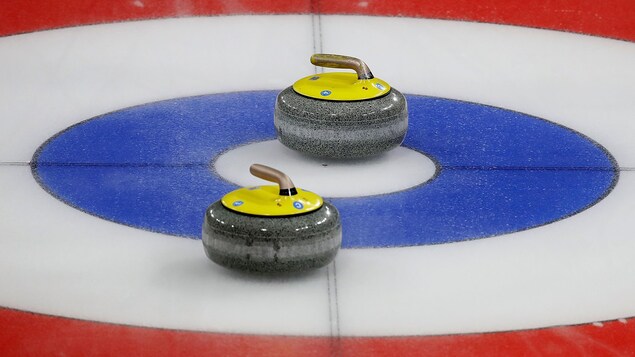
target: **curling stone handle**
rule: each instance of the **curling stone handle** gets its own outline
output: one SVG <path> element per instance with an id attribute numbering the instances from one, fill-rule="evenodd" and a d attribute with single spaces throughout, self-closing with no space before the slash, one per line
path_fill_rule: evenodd
<path id="1" fill-rule="evenodd" d="M 315 54 L 310 58 L 311 63 L 317 66 L 332 68 L 339 68 L 352 69 L 356 71 L 358 76 L 358 79 L 363 80 L 373 79 L 374 77 L 366 63 L 357 58 L 348 56 L 332 54 Z"/>
<path id="2" fill-rule="evenodd" d="M 250 173 L 257 177 L 268 181 L 278 183 L 280 190 L 280 195 L 287 196 L 291 196 L 297 194 L 297 191 L 294 185 L 289 176 L 278 170 L 264 165 L 258 164 L 252 164 L 250 167 Z"/>

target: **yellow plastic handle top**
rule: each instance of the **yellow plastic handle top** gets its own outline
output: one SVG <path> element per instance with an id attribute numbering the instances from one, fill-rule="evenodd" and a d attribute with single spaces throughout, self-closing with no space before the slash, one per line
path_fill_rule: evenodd
<path id="1" fill-rule="evenodd" d="M 264 165 L 256 164 L 250 165 L 250 172 L 255 176 L 265 180 L 277 183 L 278 185 L 273 185 L 249 187 L 241 188 L 228 193 L 221 198 L 222 205 L 229 210 L 254 216 L 273 217 L 293 216 L 314 211 L 322 207 L 324 201 L 321 197 L 314 193 L 296 188 L 291 180 L 287 175 L 276 169 Z"/>

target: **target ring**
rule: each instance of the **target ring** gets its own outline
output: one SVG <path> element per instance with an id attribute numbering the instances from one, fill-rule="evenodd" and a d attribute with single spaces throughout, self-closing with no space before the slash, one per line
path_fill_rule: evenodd
<path id="1" fill-rule="evenodd" d="M 539 278 L 534 275 L 528 276 L 524 273 L 532 270 L 523 264 L 523 257 L 529 254 L 536 254 L 539 251 L 541 264 L 548 264 L 549 262 L 559 261 L 563 257 L 553 257 L 549 255 L 549 248 L 541 249 L 542 245 L 551 247 L 551 244 L 560 242 L 561 245 L 566 245 L 575 249 L 575 254 L 566 254 L 564 257 L 573 261 L 576 256 L 590 257 L 589 260 L 584 260 L 584 264 L 579 264 L 575 266 L 586 266 L 589 261 L 593 261 L 593 256 L 613 256 L 612 263 L 620 269 L 614 273 L 629 271 L 627 262 L 630 259 L 622 255 L 619 250 L 595 245 L 597 242 L 598 226 L 586 223 L 599 217 L 601 222 L 611 222 L 611 224 L 603 226 L 602 241 L 610 246 L 628 248 L 625 240 L 620 241 L 620 233 L 619 228 L 624 226 L 620 222 L 623 222 L 625 218 L 621 213 L 621 209 L 630 207 L 619 198 L 627 196 L 634 191 L 630 190 L 630 187 L 633 186 L 628 174 L 624 174 L 617 186 L 615 192 L 602 202 L 599 208 L 586 211 L 582 214 L 563 221 L 544 230 L 539 230 L 540 234 L 523 234 L 523 231 L 513 235 L 517 238 L 514 239 L 514 246 L 522 247 L 522 254 L 514 250 L 509 252 L 512 245 L 503 243 L 503 240 L 508 241 L 504 237 L 494 239 L 479 240 L 465 244 L 443 245 L 434 247 L 417 247 L 417 248 L 381 250 L 380 249 L 351 249 L 345 250 L 346 259 L 340 261 L 345 264 L 338 265 L 338 271 L 340 271 L 339 279 L 345 286 L 351 286 L 346 284 L 355 284 L 355 279 L 360 277 L 352 275 L 348 271 L 359 263 L 377 263 L 382 267 L 375 269 L 373 265 L 373 272 L 381 273 L 381 270 L 390 270 L 390 266 L 382 263 L 387 255 L 397 261 L 397 264 L 410 256 L 411 259 L 434 259 L 435 254 L 427 255 L 425 251 L 432 250 L 438 254 L 448 253 L 443 256 L 450 258 L 456 257 L 456 252 L 461 252 L 463 247 L 468 246 L 472 254 L 477 254 L 491 265 L 497 265 L 493 263 L 498 261 L 502 257 L 488 255 L 488 249 L 478 249 L 484 246 L 491 248 L 498 244 L 504 244 L 507 254 L 513 257 L 516 269 L 514 270 L 515 278 L 521 283 L 532 281 L 529 277 Z M 501 82 L 489 83 L 487 87 L 493 95 L 482 95 L 487 98 L 483 100 L 478 97 L 470 94 L 470 86 L 462 86 L 463 83 L 458 83 L 454 81 L 447 86 L 452 88 L 460 88 L 461 95 L 456 96 L 445 94 L 445 82 L 436 81 L 434 76 L 430 77 L 431 81 L 425 80 L 431 87 L 440 89 L 440 92 L 434 94 L 442 97 L 454 97 L 512 108 L 546 118 L 550 118 L 586 133 L 593 133 L 593 137 L 605 144 L 610 145 L 609 147 L 623 165 L 633 164 L 629 162 L 630 157 L 626 151 L 620 150 L 624 147 L 619 135 L 609 136 L 610 140 L 607 140 L 606 130 L 613 130 L 615 127 L 622 127 L 614 121 L 615 115 L 604 116 L 602 113 L 598 113 L 594 108 L 616 108 L 618 110 L 625 109 L 618 102 L 605 103 L 607 105 L 595 105 L 603 102 L 604 97 L 586 98 L 588 102 L 580 101 L 576 93 L 570 97 L 557 97 L 557 100 L 548 100 L 549 97 L 555 98 L 554 93 L 569 93 L 567 90 L 562 91 L 562 89 L 571 89 L 568 83 L 547 83 L 546 86 L 550 88 L 539 88 L 544 95 L 531 95 L 527 98 L 517 95 L 518 91 L 512 91 L 510 96 L 500 95 L 504 93 L 501 91 Z M 54 132 L 84 118 L 88 118 L 107 111 L 164 98 L 213 92 L 216 89 L 200 86 L 200 75 L 197 81 L 184 81 L 180 82 L 177 80 L 171 83 L 176 83 L 176 88 L 171 88 L 169 91 L 155 90 L 158 86 L 147 86 L 143 88 L 144 94 L 136 93 L 135 91 L 125 91 L 124 95 L 114 97 L 114 104 L 105 105 L 99 99 L 95 104 L 96 96 L 91 86 L 88 90 L 80 90 L 64 98 L 76 100 L 72 104 L 74 110 L 70 113 L 63 108 L 55 105 L 48 105 L 51 110 L 50 117 L 53 120 L 38 133 L 25 138 L 23 135 L 11 135 L 17 139 L 9 138 L 8 142 L 26 150 L 15 150 L 20 155 L 8 156 L 12 161 L 22 160 L 27 162 L 35 147 Z M 201 309 L 187 319 L 187 322 L 169 322 L 155 320 L 151 317 L 139 318 L 140 315 L 138 311 L 127 310 L 124 305 L 117 305 L 116 302 L 122 300 L 115 296 L 108 297 L 110 301 L 101 301 L 101 306 L 111 306 L 110 313 L 114 314 L 102 313 L 101 315 L 95 315 L 94 312 L 78 311 L 75 309 L 74 312 L 59 306 L 46 306 L 32 298 L 37 296 L 50 296 L 49 302 L 64 301 L 69 296 L 73 301 L 95 301 L 95 298 L 99 298 L 100 296 L 88 294 L 89 287 L 84 287 L 82 292 L 66 292 L 68 294 L 63 296 L 63 299 L 58 298 L 60 296 L 57 291 L 52 292 L 33 291 L 36 287 L 29 287 L 29 289 L 25 289 L 25 286 L 19 284 L 12 285 L 21 288 L 14 292 L 6 292 L 1 296 L 3 306 L 19 307 L 29 311 L 48 312 L 61 316 L 80 316 L 91 320 L 110 321 L 135 325 L 148 324 L 159 327 L 169 326 L 173 328 L 189 329 L 192 328 L 206 331 L 245 331 L 243 327 L 229 324 L 222 319 L 218 319 L 219 315 L 215 315 L 213 319 L 214 323 L 212 326 L 200 323 L 198 319 L 201 314 Z M 150 251 L 153 251 L 155 239 L 163 239 L 156 235 L 111 224 L 107 222 L 100 222 L 92 217 L 82 214 L 71 209 L 67 210 L 61 205 L 56 205 L 43 199 L 41 203 L 59 208 L 55 212 L 45 212 L 32 207 L 28 210 L 29 214 L 41 213 L 41 223 L 55 223 L 47 217 L 59 217 L 58 225 L 47 227 L 47 234 L 49 230 L 58 234 L 57 239 L 59 244 L 61 239 L 65 243 L 72 241 L 74 247 L 83 247 L 86 255 L 86 259 L 94 259 L 90 260 L 91 265 L 84 265 L 84 261 L 78 261 L 72 257 L 67 257 L 67 260 L 72 260 L 80 270 L 84 271 L 87 276 L 100 277 L 100 270 L 94 270 L 92 266 L 95 262 L 99 262 L 99 257 L 95 257 L 88 248 L 81 245 L 87 241 L 107 240 L 113 246 L 117 246 L 118 237 L 128 242 L 144 242 L 149 246 L 143 249 L 141 257 L 144 255 L 151 255 Z M 464 323 L 459 330 L 448 327 L 451 323 L 445 325 L 446 329 L 439 328 L 426 329 L 427 321 L 433 324 L 436 320 L 445 322 L 449 317 L 451 321 L 453 316 L 442 316 L 442 319 L 430 318 L 431 309 L 424 306 L 418 306 L 418 309 L 410 311 L 414 316 L 409 316 L 403 320 L 411 324 L 405 327 L 394 325 L 397 315 L 390 319 L 383 319 L 381 326 L 374 324 L 376 322 L 365 315 L 360 315 L 360 312 L 375 311 L 373 304 L 363 301 L 363 304 L 359 304 L 359 299 L 356 299 L 356 304 L 360 305 L 360 308 L 355 309 L 355 306 L 351 306 L 350 301 L 346 299 L 350 292 L 341 291 L 341 303 L 346 314 L 342 319 L 347 325 L 342 325 L 342 334 L 351 335 L 352 334 L 384 335 L 390 334 L 408 334 L 415 330 L 417 334 L 439 333 L 439 331 L 454 331 L 460 333 L 467 331 L 500 331 L 501 327 L 487 323 L 467 326 Z M 417 347 L 411 347 L 416 350 L 417 348 L 426 348 L 426 351 L 432 351 L 430 345 L 454 346 L 456 351 L 465 351 L 465 348 L 461 349 L 460 346 L 470 346 L 470 348 L 476 345 L 483 346 L 484 343 L 490 346 L 509 346 L 508 341 L 524 341 L 519 344 L 524 345 L 527 337 L 535 338 L 533 345 L 541 348 L 545 336 L 556 336 L 563 331 L 569 332 L 573 329 L 576 333 L 583 333 L 584 336 L 594 336 L 603 341 L 612 341 L 621 332 L 628 331 L 630 320 L 616 321 L 610 323 L 596 324 L 605 326 L 599 329 L 596 325 L 575 326 L 537 331 L 524 331 L 519 333 L 451 336 L 444 336 L 439 338 L 415 336 L 407 340 L 418 344 Z M 518 316 L 512 312 L 524 310 L 527 305 L 528 314 L 535 315 L 536 310 L 532 310 L 534 300 L 523 306 L 522 300 L 518 306 L 520 308 L 515 310 L 507 310 L 504 328 L 519 328 L 543 327 L 566 323 L 571 324 L 571 323 L 597 321 L 598 317 L 615 318 L 620 316 L 632 316 L 632 310 L 628 306 L 612 303 L 607 304 L 603 298 L 602 301 L 597 301 L 588 295 L 589 289 L 579 289 L 573 286 L 570 291 L 578 293 L 575 299 L 581 313 L 574 316 L 560 316 L 550 321 L 536 320 L 519 322 Z M 586 280 L 594 290 L 597 288 L 602 291 L 607 300 L 609 296 L 634 296 L 624 285 L 620 290 L 617 286 L 607 286 L 607 284 L 602 284 L 608 280 L 616 279 L 612 274 L 610 277 L 602 277 L 600 274 L 592 269 L 584 271 Z M 343 338 L 342 341 L 347 340 L 343 343 L 358 352 L 365 347 L 371 349 L 380 345 L 385 351 L 399 350 L 401 342 L 405 341 L 404 339 L 364 338 L 365 339 Z M 16 204 L 15 208 L 7 212 L 9 215 L 5 223 L 5 229 L 16 234 L 16 239 L 22 243 L 19 244 L 26 246 L 30 242 L 30 235 L 35 233 L 36 237 L 38 233 L 37 227 L 21 226 L 20 233 L 13 223 L 19 212 L 22 212 L 20 204 Z M 14 262 L 14 260 L 22 257 L 39 261 L 43 268 L 50 260 L 50 256 L 39 256 L 39 249 L 29 249 L 27 254 L 18 249 L 17 245 L 10 245 L 12 248 L 9 252 L 11 254 L 10 258 L 3 255 L 3 262 Z M 168 242 L 179 242 L 173 245 L 170 254 L 160 258 L 167 258 L 171 262 L 171 257 L 181 254 L 188 257 L 196 256 L 197 250 L 178 249 L 196 243 L 189 240 L 173 239 L 169 237 L 164 237 L 162 245 Z M 308 335 L 328 335 L 328 331 L 325 332 L 319 329 L 305 329 L 305 325 L 301 329 L 295 328 L 291 330 L 281 330 L 276 327 L 261 329 L 252 325 L 246 332 L 253 333 L 255 331 L 256 333 L 276 334 L 277 333 L 288 334 L 289 331 L 305 331 Z M 26 175 L 17 178 L 14 180 L 12 175 L 5 176 L 6 181 L 12 184 L 10 191 L 3 191 L 5 198 L 12 198 L 11 191 L 21 192 L 22 186 L 28 186 L 33 192 L 40 192 L 36 185 L 26 185 L 25 180 L 29 182 L 29 176 L 27 171 Z M 381 18 L 364 18 L 362 23 L 353 18 L 346 17 L 342 19 L 329 19 L 328 17 L 323 17 L 322 20 L 329 25 L 324 27 L 327 28 L 338 23 L 346 23 L 348 27 L 352 23 L 365 29 L 365 23 L 372 23 L 373 24 L 381 23 Z M 630 43 L 616 44 L 616 42 L 590 38 L 579 42 L 589 45 L 593 42 L 606 45 L 602 51 L 602 57 L 597 63 L 604 63 L 604 55 L 617 53 L 616 48 L 621 46 L 626 48 Z M 9 117 L 15 116 L 14 113 L 19 113 L 26 123 L 33 117 L 40 118 L 39 112 L 23 110 L 13 104 L 21 101 L 10 101 L 4 110 L 11 114 Z M 3 279 L 6 285 L 7 278 L 21 279 L 21 281 L 31 281 L 32 276 L 27 276 L 24 272 L 33 272 L 28 266 L 25 269 L 20 269 L 23 266 L 18 264 L 10 267 L 15 269 L 11 271 L 14 274 L 7 274 Z M 153 279 L 152 275 L 141 277 L 136 270 L 118 270 L 118 276 L 125 276 L 138 283 Z M 90 236 L 77 236 L 77 226 L 82 227 L 87 221 L 96 226 L 96 231 L 91 232 Z M 135 68 L 135 77 L 144 78 L 146 76 L 146 82 L 153 83 L 153 78 L 160 78 L 165 71 L 157 72 L 150 76 L 149 71 L 139 74 L 139 68 Z M 289 83 L 293 78 L 283 78 L 284 72 L 278 71 L 278 83 L 268 84 L 268 88 L 279 88 Z M 384 274 L 384 276 L 376 276 L 374 279 L 379 285 L 389 282 L 380 288 L 386 292 L 388 286 L 396 287 L 389 284 L 396 279 L 388 280 L 390 278 Z M 289 341 L 279 337 L 265 336 L 262 338 L 272 343 L 270 344 L 264 343 L 267 346 L 262 348 L 271 348 L 281 341 Z M 573 28 L 574 31 L 581 31 L 586 33 L 606 34 L 597 28 L 601 27 L 599 24 L 594 28 L 591 24 L 585 29 Z M 123 330 L 130 331 L 126 329 L 127 326 L 96 324 L 95 322 L 85 322 L 90 325 L 88 328 L 93 329 L 95 325 L 100 326 L 100 331 L 104 331 L 101 328 L 123 328 Z M 8 313 L 4 309 L 2 317 L 17 315 L 22 317 L 18 317 L 21 321 L 27 321 L 24 315 L 33 316 L 27 313 L 22 313 L 18 311 L 11 311 Z M 124 279 L 109 288 L 116 288 L 117 285 L 125 285 L 127 292 L 141 293 L 141 290 L 136 290 L 134 285 L 127 285 Z M 428 20 L 412 21 L 412 19 L 391 19 L 401 24 L 399 26 L 412 25 L 413 22 L 430 23 Z M 227 335 L 207 334 L 205 335 L 210 340 L 228 342 Z M 76 320 L 51 317 L 53 326 L 59 326 Z M 589 117 L 595 120 L 602 118 L 605 130 L 595 126 L 589 126 Z M 628 30 L 623 32 L 613 29 L 609 36 L 629 38 Z M 116 253 L 113 256 L 119 257 L 117 261 L 120 265 L 125 259 L 121 259 L 121 250 L 116 252 L 107 249 L 107 245 L 100 246 L 106 252 Z M 324 349 L 319 350 L 326 353 L 329 351 L 329 338 L 315 339 L 321 341 L 323 344 L 320 344 Z M 229 88 L 220 88 L 221 91 L 250 89 L 250 88 L 238 88 L 240 85 L 228 85 L 227 83 L 222 85 Z M 110 90 L 111 93 L 119 93 L 122 88 L 113 86 L 109 83 L 103 88 L 104 91 Z M 553 18 L 557 25 L 567 13 L 554 12 Z M 410 291 L 407 294 L 421 303 L 421 297 L 426 299 L 426 295 L 417 295 L 417 292 Z M 104 335 L 99 333 L 99 337 L 90 341 L 97 345 L 101 341 L 101 346 L 104 346 Z M 189 22 L 190 20 L 168 20 L 168 21 L 162 21 L 160 27 L 182 21 Z M 544 22 L 537 20 L 534 23 L 533 20 L 529 26 L 550 27 Z M 383 14 L 371 2 L 368 13 Z M 398 297 L 387 296 L 387 301 L 394 302 L 408 303 Z M 529 104 L 532 100 L 537 98 L 547 99 L 546 101 L 540 101 L 540 107 L 533 107 L 534 103 Z M 173 337 L 183 331 L 159 330 Z M 433 292 L 436 290 L 435 287 L 449 287 L 440 283 L 435 285 L 433 280 L 432 285 L 427 285 Z M 144 300 L 144 305 L 153 306 L 153 296 L 144 296 L 149 299 Z M 524 88 L 528 86 L 527 82 L 523 82 L 523 78 L 520 78 L 520 83 L 513 88 Z M 300 337 L 301 342 L 297 342 L 304 347 L 313 342 Z M 102 28 L 118 27 L 118 25 L 96 26 L 94 29 L 98 32 Z M 556 38 L 562 39 L 575 37 L 566 34 L 556 34 Z M 594 81 L 599 91 L 603 88 L 603 80 L 598 78 L 599 82 Z M 619 67 L 619 61 L 607 61 L 612 68 Z M 498 71 L 499 68 L 495 65 L 490 67 L 498 70 L 487 71 L 488 74 L 501 72 L 504 73 L 504 70 Z M 47 34 L 49 38 L 56 38 L 56 33 L 62 33 L 63 31 L 54 31 Z M 624 78 L 629 78 L 629 70 L 619 70 Z M 507 286 L 511 283 L 504 278 L 497 284 Z M 67 227 L 61 232 L 57 227 L 61 221 Z M 544 53 L 551 61 L 558 56 L 552 56 L 553 53 L 549 52 Z M 408 12 L 409 15 L 417 16 L 423 13 L 415 9 L 414 12 Z M 19 51 L 7 51 L 7 58 L 13 58 L 13 55 Z M 100 234 L 101 230 L 118 233 L 119 235 Z M 41 101 L 46 105 L 49 94 L 40 97 Z M 147 337 L 147 329 L 140 328 L 141 333 L 138 335 Z M 570 306 L 570 300 L 562 305 L 558 305 L 558 301 L 554 301 L 554 306 Z M 135 264 L 130 264 L 130 267 L 139 267 L 138 256 L 134 260 Z M 522 34 L 525 31 L 524 29 L 511 29 L 512 32 Z M 69 217 L 73 218 L 74 224 L 70 227 L 66 223 Z M 68 69 L 56 67 L 56 72 L 65 73 Z M 179 300 L 190 301 L 190 296 L 179 296 Z M 412 270 L 398 269 L 393 272 L 408 273 Z M 544 281 L 551 281 L 550 278 L 553 274 L 542 276 Z M 613 16 L 619 17 L 620 11 L 617 11 L 610 16 L 605 16 L 604 19 Z M 529 295 L 535 292 L 522 289 L 522 286 L 516 286 Z M 620 88 L 619 83 L 611 83 L 611 88 Z M 31 68 L 32 73 L 38 73 L 40 67 Z M 222 276 L 220 277 L 220 283 L 225 288 L 229 287 L 223 282 Z M 486 314 L 477 319 L 479 321 L 487 320 Z M 165 46 L 164 40 L 169 39 L 169 37 L 162 37 L 161 46 Z M 594 249 L 588 253 L 583 247 L 593 247 Z M 177 77 L 182 74 L 186 76 L 189 74 L 175 71 Z M 427 272 L 438 271 L 437 269 L 421 269 Z M 100 267 L 102 272 L 104 269 L 113 270 L 112 267 Z M 556 271 L 560 277 L 567 276 L 560 271 Z M 570 350 L 575 351 L 579 346 L 570 346 Z M 41 71 L 45 73 L 48 66 L 42 66 Z M 602 306 L 601 310 L 594 310 L 593 306 Z M 628 341 L 628 337 L 618 338 L 620 341 Z M 579 111 L 572 104 L 580 103 Z M 608 218 L 605 212 L 608 209 L 612 214 Z M 117 310 L 126 312 L 123 315 L 117 315 Z M 331 27 L 339 36 L 342 32 Z M 412 86 L 408 90 L 411 93 L 416 93 Z M 242 335 L 235 335 L 239 340 L 245 337 Z M 440 35 L 437 33 L 429 38 L 437 38 Z M 577 68 L 572 60 L 567 63 L 573 64 L 572 68 Z M 186 340 L 181 340 L 182 345 L 188 345 Z M 495 22 L 506 22 L 505 20 L 494 19 Z M 50 271 L 59 271 L 52 265 Z M 56 91 L 63 92 L 64 88 L 56 88 Z M 411 250 L 415 250 L 417 254 L 408 254 Z M 333 46 L 332 38 L 326 41 Z M 627 17 L 626 23 L 632 23 L 631 19 Z M 227 62 L 237 62 L 234 57 Z M 120 341 L 111 345 L 121 346 Z M 418 27 L 415 28 L 413 33 L 422 29 Z M 130 18 L 118 18 L 118 20 L 129 20 Z M 514 100 L 509 98 L 522 98 L 524 100 Z M 15 86 L 19 95 L 20 86 Z M 368 254 L 365 253 L 381 252 L 381 254 Z M 452 27 L 457 24 L 447 22 L 452 25 L 445 28 Z M 84 103 L 90 103 L 87 105 L 82 103 L 80 99 L 84 98 Z M 606 307 L 609 306 L 613 308 L 607 312 Z M 169 314 L 170 309 L 161 310 Z M 130 249 L 129 245 L 119 248 Z M 432 268 L 438 268 L 439 265 L 431 265 Z M 126 43 L 126 41 L 114 41 L 109 43 L 121 42 Z M 89 219 L 78 218 L 81 216 L 89 217 Z M 495 32 L 500 33 L 500 27 L 498 27 Z M 533 47 L 531 42 L 524 44 Z M 351 43 L 343 38 L 342 42 Z M 462 24 L 468 27 L 474 24 Z M 573 98 L 574 102 L 569 102 L 569 98 Z M 216 277 L 216 271 L 210 273 Z M 101 282 L 108 283 L 108 278 Z M 28 336 L 35 336 L 31 331 Z M 488 351 L 487 347 L 483 347 L 482 350 Z M 430 284 L 430 280 L 426 278 L 427 284 Z M 110 290 L 99 290 L 102 293 Z M 159 342 L 160 338 L 156 338 L 154 341 Z M 24 40 L 28 41 L 28 36 L 25 36 Z M 152 287 L 144 285 L 144 287 L 152 289 Z M 483 291 L 476 292 L 480 296 Z M 434 26 L 441 25 L 438 21 Z M 478 270 L 478 265 L 472 267 Z M 557 307 L 551 311 L 560 310 Z M 261 336 L 255 336 L 256 341 Z M 269 26 L 269 30 L 276 26 Z M 137 24 L 130 24 L 130 26 L 136 26 Z M 63 26 L 68 26 L 68 21 Z M 408 86 L 408 80 L 404 88 Z M 76 236 L 78 239 L 70 239 Z M 530 242 L 535 242 L 536 244 L 529 244 Z M 176 281 L 172 281 L 172 284 L 176 284 Z M 466 312 L 461 310 L 459 314 Z M 467 310 L 468 313 L 475 310 Z M 258 322 L 255 322 L 255 326 L 258 326 Z M 46 335 L 38 335 L 46 338 Z M 76 33 L 82 31 L 77 29 Z M 546 36 L 548 39 L 552 34 Z M 33 131 L 31 126 L 29 132 Z M 447 50 L 447 47 L 440 47 Z M 39 76 L 44 79 L 46 76 Z M 533 229 L 528 232 L 535 232 Z M 565 239 L 570 236 L 572 239 Z M 628 249 L 621 249 L 621 252 Z M 404 306 L 404 309 L 411 306 Z M 33 324 L 26 324 L 31 327 Z M 393 344 L 391 341 L 398 341 Z M 584 39 L 584 35 L 579 37 Z M 82 37 L 79 38 L 81 44 Z M 586 71 L 588 66 L 584 66 Z M 450 77 L 454 79 L 460 77 Z M 559 102 L 554 106 L 554 102 Z M 18 218 L 18 222 L 23 222 Z M 466 264 L 466 262 L 461 262 L 461 264 Z M 538 271 L 533 271 L 539 275 Z M 191 278 L 188 274 L 186 278 Z M 110 302 L 115 301 L 115 305 Z M 615 130 L 613 133 L 620 132 Z M 129 316 L 135 315 L 130 319 Z M 299 10 L 299 12 L 308 10 Z M 536 30 L 530 30 L 528 33 Z M 230 55 L 229 52 L 223 52 Z M 575 115 L 575 114 L 584 114 L 584 115 Z M 9 152 L 5 149 L 3 152 Z M 34 315 L 42 317 L 43 315 Z M 479 342 L 473 342 L 478 339 Z M 407 348 L 401 345 L 401 348 Z M 505 347 L 507 352 L 509 348 Z M 331 9 L 330 11 L 338 11 Z M 596 14 L 592 10 L 591 13 Z M 629 12 L 621 12 L 625 14 Z M 482 17 L 478 21 L 482 21 Z M 531 72 L 531 68 L 527 68 Z M 20 134 L 20 130 L 16 134 Z M 41 192 L 44 196 L 48 196 Z M 63 274 L 71 274 L 71 273 L 63 273 Z M 371 289 L 374 287 L 366 287 Z M 375 294 L 377 290 L 373 290 Z M 429 29 L 427 26 L 422 26 Z M 464 256 L 469 259 L 469 256 Z M 302 351 L 307 351 L 303 348 Z M 191 21 L 193 23 L 198 21 Z M 553 92 L 551 88 L 553 86 Z M 479 91 L 482 92 L 482 88 Z M 555 264 L 553 266 L 559 266 Z"/>
<path id="2" fill-rule="evenodd" d="M 612 157 L 603 147 L 573 130 L 517 112 L 455 100 L 409 95 L 410 131 L 403 145 L 428 154 L 439 164 L 438 173 L 434 179 L 411 189 L 374 196 L 332 199 L 341 212 L 345 234 L 343 240 L 343 248 L 395 247 L 447 243 L 499 235 L 546 224 L 572 215 L 594 204 L 607 195 L 617 181 L 617 171 Z M 207 206 L 226 193 L 236 188 L 207 166 L 214 158 L 238 144 L 263 141 L 275 137 L 271 114 L 276 92 L 238 92 L 171 100 L 116 111 L 76 125 L 55 136 L 40 148 L 32 161 L 37 179 L 45 189 L 72 206 L 102 218 L 155 232 L 200 239 L 201 218 Z"/>

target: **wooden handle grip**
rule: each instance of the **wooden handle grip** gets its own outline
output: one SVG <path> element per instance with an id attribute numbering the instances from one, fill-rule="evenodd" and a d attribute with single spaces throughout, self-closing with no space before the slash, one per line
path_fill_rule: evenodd
<path id="1" fill-rule="evenodd" d="M 359 59 L 354 57 L 332 54 L 314 54 L 311 58 L 311 63 L 317 66 L 332 68 L 342 68 L 355 70 L 360 80 L 375 78 L 366 63 Z"/>
<path id="2" fill-rule="evenodd" d="M 250 167 L 250 173 L 255 176 L 262 179 L 272 182 L 277 183 L 280 189 L 280 195 L 288 196 L 297 194 L 297 191 L 294 185 L 289 176 L 278 170 L 265 165 L 257 164 L 252 164 Z"/>

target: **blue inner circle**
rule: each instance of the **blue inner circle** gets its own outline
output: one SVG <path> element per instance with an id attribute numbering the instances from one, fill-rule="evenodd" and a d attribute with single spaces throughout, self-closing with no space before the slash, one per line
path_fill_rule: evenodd
<path id="1" fill-rule="evenodd" d="M 436 160 L 440 168 L 438 176 L 429 183 L 405 191 L 377 196 L 331 199 L 340 211 L 343 225 L 343 248 L 408 246 L 454 242 L 504 234 L 542 225 L 567 217 L 591 206 L 609 193 L 617 179 L 617 171 L 610 155 L 595 142 L 572 130 L 538 118 L 508 110 L 455 100 L 411 95 L 407 97 L 409 109 L 409 131 L 403 145 L 426 153 Z M 277 91 L 228 93 L 176 99 L 127 108 L 85 121 L 58 134 L 41 146 L 33 159 L 33 172 L 43 188 L 63 201 L 81 210 L 112 221 L 152 231 L 200 239 L 202 220 L 206 207 L 237 187 L 219 177 L 209 165 L 213 158 L 229 149 L 246 143 L 274 139 L 273 110 Z"/>

